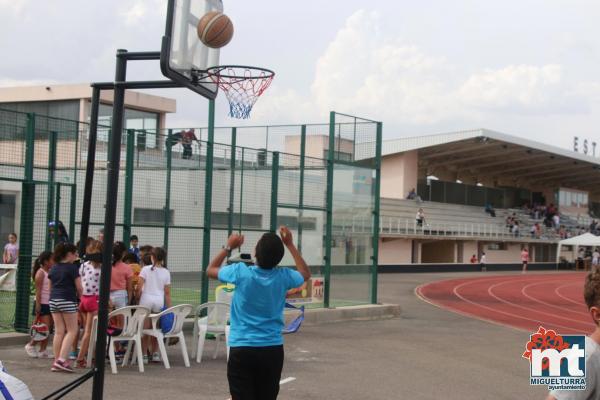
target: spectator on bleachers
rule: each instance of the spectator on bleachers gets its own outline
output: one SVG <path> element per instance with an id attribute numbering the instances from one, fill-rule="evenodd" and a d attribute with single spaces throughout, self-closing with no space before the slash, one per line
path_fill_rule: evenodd
<path id="1" fill-rule="evenodd" d="M 506 227 L 509 228 L 509 231 L 512 231 L 512 228 L 514 224 L 514 219 L 512 215 L 508 215 L 506 219 Z"/>
<path id="2" fill-rule="evenodd" d="M 487 203 L 485 206 L 485 213 L 489 214 L 492 217 L 496 217 L 496 214 L 492 204 L 491 203 Z"/>
<path id="3" fill-rule="evenodd" d="M 423 227 L 424 222 L 425 220 L 425 216 L 424 212 L 422 208 L 419 208 L 419 209 L 416 215 L 416 222 L 418 227 Z"/>
<path id="4" fill-rule="evenodd" d="M 560 215 L 559 217 L 558 213 L 555 213 L 552 218 L 553 224 L 553 226 L 556 228 L 554 229 L 559 229 L 560 225 Z"/>
<path id="5" fill-rule="evenodd" d="M 531 238 L 539 239 L 541 236 L 541 227 L 539 223 L 537 222 L 533 224 L 530 230 Z"/>
<path id="6" fill-rule="evenodd" d="M 420 196 L 417 193 L 414 187 L 409 192 L 407 196 L 407 199 L 410 200 L 414 200 L 418 202 L 422 202 L 422 200 Z"/>
<path id="7" fill-rule="evenodd" d="M 512 228 L 511 232 L 515 237 L 519 237 L 520 235 L 519 221 L 515 221 Z"/>
<path id="8" fill-rule="evenodd" d="M 594 233 L 595 233 L 597 225 L 599 224 L 597 222 L 594 218 L 590 224 L 589 228 L 589 232 Z"/>
<path id="9" fill-rule="evenodd" d="M 472 264 L 476 264 L 477 262 L 477 258 L 476 254 L 473 254 L 470 260 L 471 265 Z"/>

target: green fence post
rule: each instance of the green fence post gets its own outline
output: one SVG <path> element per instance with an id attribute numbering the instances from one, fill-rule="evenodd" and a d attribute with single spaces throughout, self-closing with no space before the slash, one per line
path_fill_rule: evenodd
<path id="1" fill-rule="evenodd" d="M 306 125 L 302 125 L 301 128 L 300 160 L 299 195 L 298 235 L 297 246 L 300 253 L 302 252 L 302 233 L 303 229 L 302 225 L 303 221 L 303 213 L 304 185 L 305 154 L 306 140 Z"/>
<path id="2" fill-rule="evenodd" d="M 232 234 L 233 230 L 234 201 L 235 191 L 235 182 L 236 160 L 237 128 L 233 126 L 231 136 L 231 142 L 230 173 L 230 185 L 228 215 L 228 236 Z M 241 213 L 240 218 L 241 220 Z"/>
<path id="3" fill-rule="evenodd" d="M 57 132 L 51 131 L 53 132 L 49 132 L 48 141 L 48 174 L 47 197 L 46 227 L 51 222 L 54 216 L 54 194 L 55 186 L 54 188 L 56 165 L 57 137 Z M 50 250 L 53 246 L 51 237 L 46 229 L 45 240 L 45 250 Z"/>
<path id="4" fill-rule="evenodd" d="M 61 191 L 61 187 L 62 189 L 61 183 L 57 183 L 56 186 L 55 199 L 54 206 L 55 204 L 54 221 L 60 221 L 60 209 Z M 57 245 L 56 239 L 56 235 L 54 235 L 53 240 L 53 246 Z"/>
<path id="5" fill-rule="evenodd" d="M 74 184 L 70 186 L 71 191 L 70 196 L 70 202 L 69 231 L 69 236 L 74 242 L 75 240 L 75 236 L 74 238 L 75 230 L 76 208 L 76 192 L 77 194 L 76 185 Z"/>
<path id="6" fill-rule="evenodd" d="M 272 162 L 271 193 L 270 226 L 270 231 L 274 233 L 276 232 L 277 228 L 278 192 L 279 161 L 279 152 L 273 152 L 272 157 Z"/>
<path id="7" fill-rule="evenodd" d="M 19 240 L 20 247 L 16 283 L 16 292 L 15 321 L 14 326 L 16 331 L 21 332 L 29 332 L 29 312 L 30 290 L 32 259 L 32 252 L 35 196 L 35 187 L 33 181 L 34 159 L 35 119 L 35 114 L 31 113 L 27 115 L 24 179 L 22 186 L 22 193 L 20 223 Z"/>
<path id="8" fill-rule="evenodd" d="M 245 149 L 246 148 L 242 147 L 241 156 L 241 160 L 240 181 L 240 196 L 239 216 L 238 220 L 239 226 L 238 233 L 242 234 L 241 233 L 242 229 L 242 218 L 241 218 L 243 211 L 243 193 L 244 173 L 245 153 Z"/>
<path id="9" fill-rule="evenodd" d="M 164 217 L 163 245 L 168 255 L 169 239 L 169 227 L 171 223 L 170 216 L 170 205 L 171 183 L 172 161 L 172 133 L 172 129 L 169 129 L 165 148 L 166 150 L 167 163 L 165 196 Z"/>
<path id="10" fill-rule="evenodd" d="M 70 209 L 69 236 L 73 242 L 76 242 L 74 237 L 75 231 L 76 205 L 77 191 L 76 189 L 77 185 L 78 165 L 79 155 L 80 157 L 79 148 L 80 124 L 77 120 L 75 127 L 75 155 L 73 169 L 73 186 L 71 186 L 70 203 Z"/>
<path id="11" fill-rule="evenodd" d="M 206 274 L 206 270 L 210 261 L 211 229 L 212 197 L 213 164 L 214 146 L 214 131 L 215 109 L 215 104 L 214 100 L 209 100 L 208 127 L 208 133 L 206 153 L 205 184 L 203 238 L 202 269 L 201 303 L 206 303 L 208 299 L 209 282 Z"/>
<path id="12" fill-rule="evenodd" d="M 125 186 L 123 216 L 123 242 L 128 247 L 131 234 L 132 206 L 133 195 L 132 194 L 133 189 L 135 145 L 135 131 L 131 129 L 127 130 L 126 155 Z"/>
<path id="13" fill-rule="evenodd" d="M 372 251 L 371 282 L 371 303 L 376 305 L 378 294 L 378 256 L 379 240 L 380 218 L 380 192 L 381 170 L 382 137 L 382 122 L 377 123 L 376 143 L 375 166 L 374 208 L 373 213 Z"/>
<path id="14" fill-rule="evenodd" d="M 324 307 L 329 309 L 330 303 L 330 293 L 331 285 L 330 281 L 331 277 L 331 251 L 332 235 L 333 213 L 333 192 L 335 136 L 335 112 L 331 111 L 330 114 L 329 139 L 328 148 L 327 171 L 326 218 L 326 229 L 324 241 L 325 247 L 325 254 L 324 259 L 325 263 L 324 276 Z"/>

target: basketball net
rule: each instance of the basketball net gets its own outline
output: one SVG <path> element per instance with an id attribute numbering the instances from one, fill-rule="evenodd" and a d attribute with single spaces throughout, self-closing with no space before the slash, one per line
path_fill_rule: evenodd
<path id="1" fill-rule="evenodd" d="M 270 85 L 274 77 L 274 72 L 266 69 L 255 67 L 233 66 L 220 66 L 211 68 L 207 70 L 208 77 L 224 91 L 230 106 L 229 116 L 234 118 L 243 119 L 249 118 L 251 110 L 258 99 Z"/>

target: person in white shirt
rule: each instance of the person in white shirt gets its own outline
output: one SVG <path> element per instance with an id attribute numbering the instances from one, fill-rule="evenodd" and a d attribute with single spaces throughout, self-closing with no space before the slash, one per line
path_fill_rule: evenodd
<path id="1" fill-rule="evenodd" d="M 584 298 L 591 317 L 596 327 L 595 331 L 585 339 L 586 352 L 585 350 L 586 368 L 586 390 L 556 390 L 550 392 L 546 400 L 595 400 L 600 398 L 600 272 L 595 271 L 589 274 L 586 279 L 584 287 Z"/>
<path id="2" fill-rule="evenodd" d="M 171 275 L 165 264 L 166 256 L 166 251 L 160 247 L 154 247 L 151 253 L 152 265 L 143 266 L 139 276 L 138 291 L 142 294 L 137 296 L 140 300 L 139 304 L 150 309 L 152 313 L 157 313 L 162 311 L 164 307 L 168 308 L 171 307 L 171 293 L 170 289 L 171 281 Z M 160 362 L 160 357 L 157 351 L 158 343 L 153 339 L 152 346 L 152 362 Z M 144 363 L 148 362 L 147 352 L 149 348 L 149 338 L 145 335 L 142 340 L 142 345 L 144 353 Z M 147 329 L 151 327 L 149 319 L 145 320 L 145 328 Z"/>
<path id="3" fill-rule="evenodd" d="M 425 218 L 424 212 L 422 208 L 420 208 L 417 213 L 416 216 L 416 222 L 418 227 L 423 227 L 424 222 Z"/>
<path id="4" fill-rule="evenodd" d="M 486 271 L 486 253 L 484 252 L 483 251 L 480 259 L 481 271 L 484 272 Z"/>

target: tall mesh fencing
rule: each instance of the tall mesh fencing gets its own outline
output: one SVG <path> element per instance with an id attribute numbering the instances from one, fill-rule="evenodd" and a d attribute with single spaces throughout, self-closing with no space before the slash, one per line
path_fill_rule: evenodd
<path id="1" fill-rule="evenodd" d="M 373 235 L 377 235 L 374 216 L 375 204 L 378 200 L 374 193 L 377 123 L 352 117 L 338 116 L 333 130 L 329 124 L 214 128 L 213 163 L 207 163 L 209 147 L 207 129 L 129 130 L 123 133 L 121 154 L 115 239 L 128 242 L 131 235 L 137 235 L 140 245 L 163 246 L 168 250 L 167 265 L 172 275 L 172 302 L 199 305 L 202 297 L 202 265 L 204 243 L 210 239 L 209 253 L 213 256 L 220 250 L 231 232 L 241 232 L 247 237 L 240 252 L 252 254 L 256 243 L 262 234 L 285 224 L 291 229 L 297 244 L 316 278 L 331 277 L 330 307 L 372 302 L 372 285 Z M 74 242 L 79 241 L 86 165 L 88 158 L 89 125 L 80 122 L 0 110 L 0 196 L 13 191 L 21 208 L 16 214 L 31 219 L 30 223 L 17 218 L 2 224 L 21 231 L 20 241 L 27 252 L 19 258 L 19 269 L 30 271 L 33 260 L 41 251 L 52 248 L 55 240 L 48 228 L 49 221 L 62 221 Z M 99 126 L 96 146 L 89 236 L 98 237 L 104 224 L 110 127 Z M 15 303 L 31 308 L 32 299 L 29 287 L 27 296 L 0 288 L 0 329 L 10 328 L 15 322 Z M 329 163 L 329 138 L 332 130 L 335 134 L 333 157 Z M 218 282 L 209 281 L 208 300 L 214 299 L 214 289 Z M 212 207 L 208 211 L 205 205 L 206 190 L 211 190 Z M 332 213 L 331 236 L 328 241 L 327 214 Z M 281 265 L 293 267 L 293 260 L 287 253 Z M 333 185 L 328 188 L 328 172 L 331 167 L 334 175 Z M 206 188 L 206 173 L 212 173 L 212 188 Z M 204 229 L 207 211 L 211 219 L 210 230 Z M 331 260 L 326 261 L 327 246 L 331 246 Z M 20 272 L 23 293 L 25 272 Z M 328 203 L 328 193 L 332 195 L 333 202 Z M 312 307 L 324 306 L 317 301 Z"/>
<path id="2" fill-rule="evenodd" d="M 78 145 L 82 130 L 79 122 L 45 116 L 39 116 L 12 111 L 0 110 L 0 234 L 4 245 L 8 233 L 13 232 L 18 233 L 19 255 L 18 264 L 0 264 L 0 330 L 12 329 L 16 321 L 22 326 L 28 326 L 31 319 L 29 311 L 32 307 L 32 293 L 31 268 L 34 260 L 42 251 L 53 249 L 56 239 L 49 227 L 55 221 L 62 221 L 68 234 L 74 236 Z"/>

